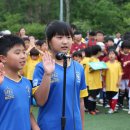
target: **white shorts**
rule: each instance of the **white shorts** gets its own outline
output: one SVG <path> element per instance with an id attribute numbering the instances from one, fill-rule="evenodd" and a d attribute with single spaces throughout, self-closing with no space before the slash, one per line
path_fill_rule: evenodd
<path id="1" fill-rule="evenodd" d="M 128 83 L 129 85 L 129 80 L 127 78 L 126 80 L 122 80 L 121 83 L 120 87 L 118 87 L 122 90 L 126 90 L 125 89 L 129 90 Z"/>
<path id="2" fill-rule="evenodd" d="M 111 99 L 118 99 L 118 97 L 119 93 L 118 93 Z"/>

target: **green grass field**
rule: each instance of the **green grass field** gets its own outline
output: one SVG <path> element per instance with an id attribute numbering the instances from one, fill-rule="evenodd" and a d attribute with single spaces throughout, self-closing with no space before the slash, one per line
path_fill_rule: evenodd
<path id="1" fill-rule="evenodd" d="M 108 109 L 106 109 L 102 107 L 98 107 L 98 109 L 102 112 L 99 114 L 94 116 L 92 115 L 87 114 L 89 113 L 85 113 L 85 130 L 130 130 L 130 115 L 128 115 L 126 111 L 124 111 L 120 110 L 118 113 L 110 114 L 104 114 L 106 113 Z M 35 107 L 33 110 L 33 112 L 35 116 L 36 118 L 37 116 L 37 110 L 39 110 Z"/>

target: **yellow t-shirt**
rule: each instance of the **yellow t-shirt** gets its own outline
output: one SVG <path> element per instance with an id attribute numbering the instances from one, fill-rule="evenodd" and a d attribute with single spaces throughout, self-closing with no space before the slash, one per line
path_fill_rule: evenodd
<path id="1" fill-rule="evenodd" d="M 30 56 L 28 56 L 26 63 L 26 64 L 23 69 L 23 71 L 24 75 L 27 79 L 32 80 L 35 67 L 38 63 L 42 61 L 40 55 L 39 58 L 36 60 L 32 60 Z"/>
<path id="2" fill-rule="evenodd" d="M 104 72 L 105 77 L 106 89 L 106 91 L 113 91 L 118 92 L 119 91 L 119 87 L 117 85 L 119 78 L 122 74 L 122 69 L 120 63 L 117 61 L 116 61 L 113 63 L 112 64 L 109 60 L 106 64 L 107 64 L 108 69 L 104 71 L 105 73 Z"/>
<path id="3" fill-rule="evenodd" d="M 101 89 L 102 87 L 102 78 L 101 73 L 103 73 L 99 70 L 94 71 L 90 72 L 89 70 L 87 78 L 88 77 L 89 77 L 88 80 L 89 91 L 90 90 Z M 96 57 L 91 57 L 89 60 L 89 62 L 99 62 L 99 59 L 95 58 Z M 90 66 L 89 69 L 90 71 Z"/>
<path id="4" fill-rule="evenodd" d="M 89 77 L 89 65 L 88 65 L 90 58 L 86 57 L 84 57 L 82 61 L 81 60 L 80 64 L 83 65 L 85 74 L 85 80 L 87 85 L 89 86 L 89 81 L 88 83 L 89 79 L 88 81 Z"/>

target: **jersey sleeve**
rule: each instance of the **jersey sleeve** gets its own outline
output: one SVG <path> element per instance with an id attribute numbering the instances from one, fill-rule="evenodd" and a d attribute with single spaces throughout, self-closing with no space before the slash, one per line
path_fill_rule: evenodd
<path id="1" fill-rule="evenodd" d="M 43 68 L 42 63 L 40 63 L 36 65 L 33 76 L 33 85 L 32 94 L 34 94 L 41 83 L 44 72 Z"/>
<path id="2" fill-rule="evenodd" d="M 85 77 L 84 70 L 82 68 L 81 74 L 81 78 L 80 91 L 80 98 L 82 98 L 88 96 L 88 91 L 86 86 L 87 86 L 85 82 Z"/>

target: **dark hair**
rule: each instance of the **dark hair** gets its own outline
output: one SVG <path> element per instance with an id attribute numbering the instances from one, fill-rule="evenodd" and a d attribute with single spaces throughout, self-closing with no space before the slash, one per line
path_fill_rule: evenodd
<path id="1" fill-rule="evenodd" d="M 109 37 L 107 37 L 105 41 L 105 42 L 112 41 L 114 44 L 114 42 L 113 38 Z"/>
<path id="2" fill-rule="evenodd" d="M 108 54 L 109 56 L 110 52 L 114 52 L 117 57 L 118 57 L 118 54 L 116 50 L 114 49 L 109 49 Z"/>
<path id="3" fill-rule="evenodd" d="M 127 48 L 130 49 L 130 40 L 125 40 L 122 42 L 121 49 Z"/>
<path id="4" fill-rule="evenodd" d="M 85 55 L 87 57 L 91 57 L 92 55 L 92 47 L 88 47 L 84 49 Z"/>
<path id="5" fill-rule="evenodd" d="M 72 56 L 73 57 L 81 57 L 82 59 L 82 51 L 77 51 L 73 53 Z"/>
<path id="6" fill-rule="evenodd" d="M 76 25 L 72 24 L 71 25 L 70 24 L 71 28 L 77 30 L 77 29 Z"/>
<path id="7" fill-rule="evenodd" d="M 22 38 L 25 43 L 25 41 L 29 41 L 31 40 L 27 37 L 23 37 L 25 38 Z"/>
<path id="8" fill-rule="evenodd" d="M 109 51 L 110 50 L 116 50 L 116 46 L 114 44 L 113 46 L 109 46 L 107 50 Z"/>
<path id="9" fill-rule="evenodd" d="M 126 32 L 123 37 L 123 40 L 130 40 L 130 32 Z"/>
<path id="10" fill-rule="evenodd" d="M 99 30 L 97 32 L 96 30 L 96 35 L 99 33 L 105 35 L 103 31 Z"/>
<path id="11" fill-rule="evenodd" d="M 81 35 L 83 34 L 79 31 L 75 31 L 74 34 L 75 35 Z"/>
<path id="12" fill-rule="evenodd" d="M 7 52 L 16 45 L 23 45 L 25 47 L 24 41 L 19 37 L 11 34 L 12 35 L 5 35 L 0 38 L 0 55 L 7 55 Z"/>
<path id="13" fill-rule="evenodd" d="M 88 33 L 90 34 L 88 35 L 92 36 L 96 36 L 96 33 L 93 31 L 92 31 Z"/>
<path id="14" fill-rule="evenodd" d="M 39 54 L 40 54 L 38 50 L 34 48 L 33 47 L 30 51 L 30 56 L 39 56 Z"/>
<path id="15" fill-rule="evenodd" d="M 41 46 L 43 45 L 45 41 L 41 40 L 37 40 L 39 41 L 36 41 L 36 45 Z"/>
<path id="16" fill-rule="evenodd" d="M 53 36 L 58 35 L 63 35 L 67 36 L 71 35 L 71 37 L 73 37 L 73 33 L 71 29 L 70 25 L 65 22 L 56 20 L 52 22 L 47 26 L 46 31 L 46 36 L 48 43 L 52 38 Z"/>
<path id="17" fill-rule="evenodd" d="M 94 45 L 96 46 L 92 46 L 91 49 L 92 53 L 90 54 L 95 55 L 97 55 L 99 51 L 100 53 L 102 50 L 100 46 L 98 45 Z"/>

